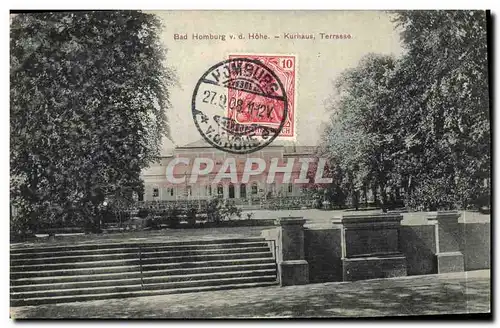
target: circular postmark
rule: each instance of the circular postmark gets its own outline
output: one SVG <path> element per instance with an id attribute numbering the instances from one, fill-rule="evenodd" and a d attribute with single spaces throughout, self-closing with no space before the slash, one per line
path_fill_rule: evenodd
<path id="1" fill-rule="evenodd" d="M 195 124 L 199 132 L 208 143 L 219 149 L 230 153 L 241 154 L 250 153 L 264 148 L 279 136 L 287 118 L 288 106 L 287 96 L 283 85 L 275 72 L 258 60 L 246 58 L 233 58 L 218 63 L 209 68 L 198 81 L 194 90 L 192 98 L 192 113 Z"/>

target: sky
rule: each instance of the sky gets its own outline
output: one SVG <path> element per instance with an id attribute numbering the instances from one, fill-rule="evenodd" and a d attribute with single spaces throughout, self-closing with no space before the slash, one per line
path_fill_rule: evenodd
<path id="1" fill-rule="evenodd" d="M 322 130 L 329 117 L 326 104 L 329 98 L 335 91 L 332 83 L 344 69 L 355 67 L 361 58 L 368 53 L 391 54 L 398 57 L 401 52 L 399 35 L 390 19 L 390 15 L 381 11 L 160 11 L 152 13 L 157 14 L 165 25 L 160 39 L 168 50 L 167 57 L 167 64 L 176 71 L 178 83 L 171 88 L 171 100 L 172 106 L 167 112 L 173 141 L 164 139 L 163 153 L 170 153 L 172 148 L 202 139 L 194 124 L 191 112 L 191 100 L 197 81 L 213 65 L 229 58 L 230 54 L 293 55 L 297 58 L 296 77 L 296 102 L 295 106 L 296 134 L 293 139 L 297 145 L 312 146 L 319 144 Z M 225 35 L 226 40 L 194 40 L 193 34 Z M 294 34 L 314 35 L 315 39 L 285 39 L 285 33 Z M 351 39 L 330 39 L 322 38 L 320 33 L 350 35 Z M 249 33 L 267 35 L 270 39 L 249 39 Z M 174 40 L 175 34 L 187 36 L 188 40 Z M 241 33 L 247 39 L 241 40 L 236 36 Z M 230 33 L 236 39 L 229 39 Z"/>

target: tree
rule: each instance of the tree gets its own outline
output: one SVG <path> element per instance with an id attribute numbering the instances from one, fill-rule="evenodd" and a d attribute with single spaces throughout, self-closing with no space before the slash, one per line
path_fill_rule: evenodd
<path id="1" fill-rule="evenodd" d="M 17 14 L 11 20 L 10 56 L 11 156 L 11 202 L 18 212 L 16 224 L 23 229 L 30 229 L 39 222 L 73 220 L 86 222 L 96 219 L 103 202 L 107 197 L 118 197 L 141 191 L 143 187 L 140 177 L 140 171 L 159 155 L 162 136 L 169 136 L 165 111 L 169 106 L 169 88 L 174 80 L 174 73 L 165 64 L 165 50 L 159 39 L 160 21 L 153 15 L 135 11 L 95 12 L 64 12 Z"/>
<path id="2" fill-rule="evenodd" d="M 401 127 L 401 132 L 405 137 L 406 146 L 401 173 L 410 179 L 408 203 L 414 207 L 435 208 L 465 208 L 472 204 L 478 205 L 482 196 L 489 193 L 489 186 L 484 186 L 490 175 L 490 128 L 487 60 L 486 15 L 484 11 L 404 11 L 396 13 L 395 20 L 398 27 L 403 31 L 401 35 L 406 52 L 400 60 L 400 67 L 397 79 L 402 82 L 398 84 L 397 95 L 400 102 L 398 111 L 405 122 Z"/>
<path id="3" fill-rule="evenodd" d="M 325 144 L 322 148 L 322 153 L 330 158 L 340 181 L 342 188 L 351 196 L 352 202 L 356 207 L 359 202 L 360 194 L 370 188 L 375 194 L 380 188 L 382 195 L 382 205 L 387 202 L 386 190 L 392 184 L 391 175 L 394 166 L 393 157 L 396 142 L 399 137 L 394 127 L 393 83 L 396 81 L 392 78 L 395 68 L 395 59 L 389 56 L 370 54 L 363 58 L 357 67 L 346 71 L 336 80 L 335 87 L 337 92 L 330 108 L 332 112 L 331 121 L 324 135 Z"/>
<path id="4" fill-rule="evenodd" d="M 338 96 L 331 107 L 333 112 L 331 122 L 325 132 L 323 150 L 340 169 L 343 174 L 343 187 L 356 199 L 360 189 L 369 185 L 374 193 L 380 190 L 383 205 L 387 200 L 386 191 L 391 191 L 394 198 L 398 198 L 400 189 L 404 190 L 406 206 L 416 209 L 451 209 L 482 205 L 489 196 L 490 162 L 490 127 L 487 66 L 486 17 L 484 12 L 474 11 L 404 11 L 395 13 L 394 21 L 402 31 L 401 37 L 406 52 L 398 59 L 377 55 L 367 55 L 357 67 L 342 74 L 335 85 Z"/>
<path id="5" fill-rule="evenodd" d="M 323 169 L 322 178 L 332 178 L 332 183 L 317 183 L 315 180 L 321 157 L 329 159 L 329 154 L 323 149 L 316 149 L 316 156 L 313 161 L 309 164 L 307 173 L 306 175 L 310 182 L 302 185 L 302 192 L 311 198 L 315 199 L 314 206 L 318 208 L 322 207 L 323 202 L 326 201 L 330 203 L 333 207 L 341 208 L 346 205 L 346 195 L 341 183 L 342 179 L 342 171 L 338 165 L 331 165 L 327 162 Z"/>

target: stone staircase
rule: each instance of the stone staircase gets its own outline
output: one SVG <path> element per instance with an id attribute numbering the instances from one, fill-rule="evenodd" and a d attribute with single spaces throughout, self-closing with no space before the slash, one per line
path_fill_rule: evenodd
<path id="1" fill-rule="evenodd" d="M 24 248 L 11 248 L 10 269 L 10 284 L 11 306 L 17 306 L 143 296 L 265 286 L 277 284 L 276 262 L 273 252 L 273 245 L 261 238 L 245 238 L 243 239 L 223 239 L 169 242 L 95 244 Z"/>

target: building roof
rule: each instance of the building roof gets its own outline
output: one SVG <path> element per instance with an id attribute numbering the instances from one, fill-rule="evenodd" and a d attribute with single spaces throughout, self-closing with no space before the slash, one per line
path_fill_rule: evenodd
<path id="1" fill-rule="evenodd" d="M 266 147 L 285 147 L 285 153 L 313 153 L 315 146 L 297 146 L 294 141 L 286 140 L 274 140 L 271 144 Z M 176 149 L 204 148 L 215 148 L 204 139 L 199 139 L 199 140 L 187 144 L 183 146 L 176 147 Z"/>
<path id="2" fill-rule="evenodd" d="M 183 146 L 178 146 L 175 148 L 213 148 L 213 146 L 209 144 L 206 140 L 202 138 L 194 142 L 189 143 Z"/>
<path id="3" fill-rule="evenodd" d="M 204 139 L 200 139 L 196 141 L 195 141 L 182 146 L 177 146 L 176 148 L 205 148 L 215 148 Z M 275 140 L 267 147 L 284 147 L 295 146 L 296 144 L 295 142 L 287 140 Z"/>

